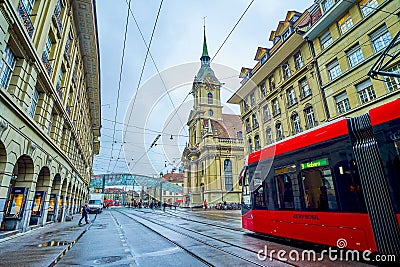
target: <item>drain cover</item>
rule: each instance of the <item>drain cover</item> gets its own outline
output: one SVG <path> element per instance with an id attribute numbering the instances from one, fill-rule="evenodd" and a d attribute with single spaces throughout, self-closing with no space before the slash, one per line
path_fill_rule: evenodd
<path id="1" fill-rule="evenodd" d="M 120 260 L 123 258 L 120 256 L 109 256 L 107 257 L 103 257 L 100 259 L 94 261 L 94 263 L 98 264 L 102 264 L 115 262 Z"/>

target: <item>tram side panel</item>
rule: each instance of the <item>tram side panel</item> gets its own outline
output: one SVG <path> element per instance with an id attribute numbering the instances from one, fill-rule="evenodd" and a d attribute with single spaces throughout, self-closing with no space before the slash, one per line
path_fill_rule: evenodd
<path id="1" fill-rule="evenodd" d="M 397 218 L 400 228 L 400 107 L 400 99 L 399 99 L 371 110 L 369 113 L 375 137 L 378 143 L 379 152 L 381 157 L 390 192 Z"/>
<path id="2" fill-rule="evenodd" d="M 243 213 L 243 227 L 256 232 L 282 237 L 335 246 L 338 239 L 342 238 L 347 240 L 348 248 L 362 250 L 367 248 L 376 252 L 376 248 L 368 215 L 365 210 L 365 206 L 355 162 L 353 158 L 349 136 L 344 135 L 292 151 L 276 155 L 267 174 L 261 174 L 262 183 L 254 183 L 263 171 L 257 171 L 258 165 L 262 164 L 263 160 L 249 165 L 249 181 L 251 196 L 251 211 Z M 300 136 L 299 140 L 313 138 L 315 132 L 311 132 L 306 135 Z M 321 129 L 317 132 L 330 136 L 330 132 L 324 133 Z M 337 124 L 338 127 L 347 127 L 346 124 Z M 288 143 L 293 144 L 296 140 L 291 139 Z M 336 129 L 343 132 L 348 129 Z M 279 145 L 284 146 L 285 142 Z"/>

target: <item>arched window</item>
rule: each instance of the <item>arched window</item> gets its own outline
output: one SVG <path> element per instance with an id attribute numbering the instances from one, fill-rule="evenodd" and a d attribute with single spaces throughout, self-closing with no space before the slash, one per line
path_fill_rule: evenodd
<path id="1" fill-rule="evenodd" d="M 233 186 L 232 171 L 232 164 L 231 160 L 228 160 L 228 159 L 224 161 L 224 169 L 225 183 L 225 187 L 226 191 L 230 191 L 233 190 Z"/>
<path id="2" fill-rule="evenodd" d="M 213 104 L 213 95 L 210 91 L 208 94 L 208 104 Z"/>

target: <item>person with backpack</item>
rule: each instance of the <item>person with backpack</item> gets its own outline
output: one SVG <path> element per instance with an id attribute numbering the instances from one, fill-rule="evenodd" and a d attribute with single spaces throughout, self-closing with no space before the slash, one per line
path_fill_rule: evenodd
<path id="1" fill-rule="evenodd" d="M 82 206 L 81 211 L 82 216 L 79 221 L 79 224 L 77 225 L 81 225 L 82 224 L 82 220 L 85 219 L 86 224 L 89 224 L 88 217 L 88 202 L 86 201 L 84 206 Z"/>

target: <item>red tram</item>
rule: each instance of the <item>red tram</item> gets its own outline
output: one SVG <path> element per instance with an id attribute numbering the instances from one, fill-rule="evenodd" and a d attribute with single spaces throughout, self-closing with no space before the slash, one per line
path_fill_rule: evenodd
<path id="1" fill-rule="evenodd" d="M 242 224 L 243 228 L 256 232 L 274 236 L 328 245 L 336 246 L 339 239 L 346 239 L 348 249 L 369 250 L 380 253 L 400 255 L 400 103 L 400 99 L 373 109 L 367 114 L 354 118 L 343 118 L 315 128 L 268 146 L 247 156 L 246 164 L 241 173 L 239 181 L 242 186 Z"/>

